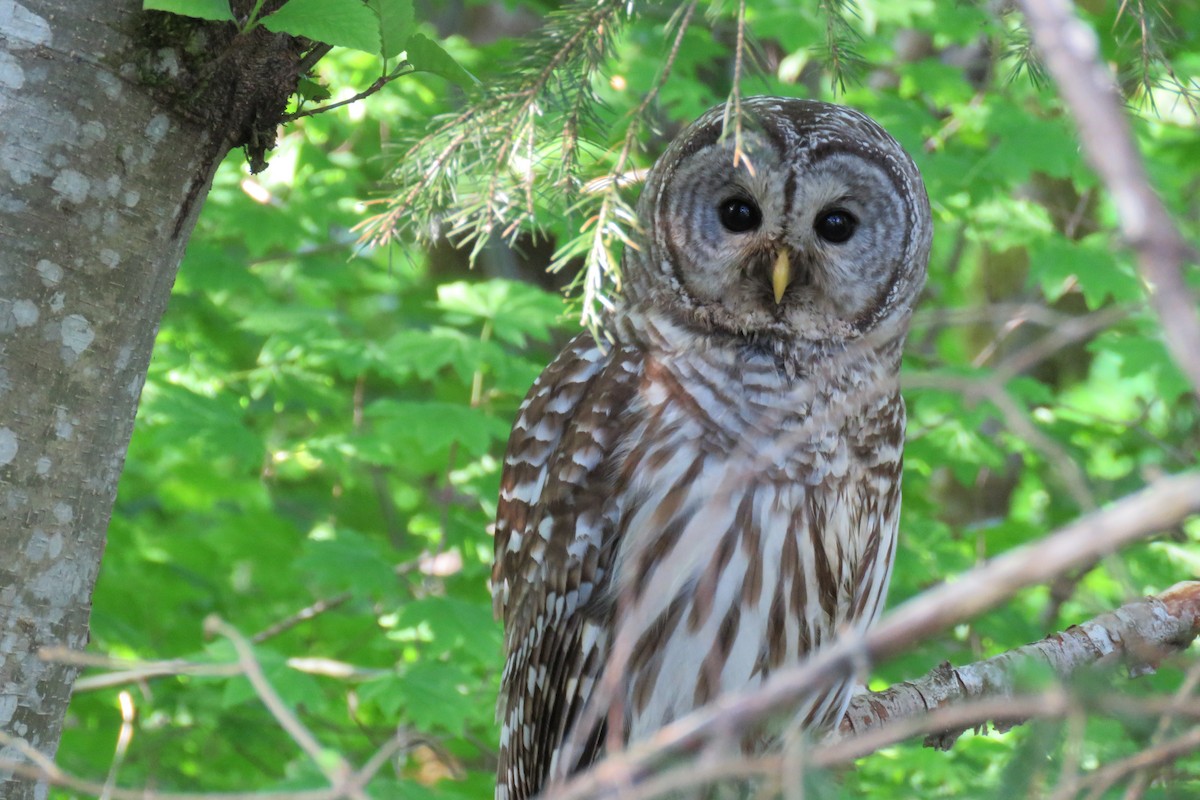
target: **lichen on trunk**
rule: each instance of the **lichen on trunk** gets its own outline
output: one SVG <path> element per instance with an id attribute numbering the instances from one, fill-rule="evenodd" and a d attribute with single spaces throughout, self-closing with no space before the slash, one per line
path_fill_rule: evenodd
<path id="1" fill-rule="evenodd" d="M 295 81 L 300 54 L 310 43 L 261 31 L 236 37 L 233 26 L 173 20 L 170 15 L 142 12 L 140 0 L 21 0 L 0 5 L 0 177 L 0 554 L 0 731 L 54 756 L 76 668 L 40 660 L 37 652 L 48 645 L 80 649 L 87 644 L 91 597 L 119 478 L 155 336 L 183 251 L 217 166 L 231 148 L 245 147 L 252 164 L 261 166 Z M 0 796 L 12 800 L 45 797 L 45 784 L 0 772 Z M 0 747 L 0 758 L 22 760 L 16 748 Z"/>

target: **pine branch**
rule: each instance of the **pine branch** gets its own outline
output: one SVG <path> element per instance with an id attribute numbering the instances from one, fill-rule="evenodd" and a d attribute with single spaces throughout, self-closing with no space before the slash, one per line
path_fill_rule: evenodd
<path id="1" fill-rule="evenodd" d="M 433 131 L 410 145 L 401 157 L 392 179 L 405 191 L 381 202 L 386 208 L 362 224 L 364 238 L 380 244 L 406 237 L 428 242 L 446 236 L 478 253 L 492 236 L 510 239 L 524 226 L 535 225 L 539 186 L 546 186 L 552 200 L 574 186 L 579 157 L 580 131 L 598 104 L 592 92 L 593 81 L 630 7 L 628 0 L 578 1 L 552 14 L 539 34 L 530 38 L 510 77 L 468 98 L 466 110 L 440 119 Z"/>
<path id="2" fill-rule="evenodd" d="M 1132 9 L 1129 0 L 1123 0 L 1114 23 L 1114 30 L 1128 17 L 1136 36 L 1137 54 L 1137 69 L 1133 76 L 1137 85 L 1136 98 L 1153 113 L 1159 114 L 1156 92 L 1161 91 L 1175 95 L 1185 103 L 1193 117 L 1200 117 L 1200 88 L 1193 79 L 1180 78 L 1165 51 L 1164 45 L 1181 39 L 1181 33 L 1172 27 L 1170 9 L 1165 3 L 1136 0 Z"/>
<path id="3" fill-rule="evenodd" d="M 592 327 L 594 335 L 600 337 L 599 325 L 605 312 L 611 309 L 605 290 L 609 278 L 619 285 L 619 264 L 612 254 L 612 247 L 617 240 L 627 247 L 635 245 L 626 231 L 636 228 L 636 216 L 633 209 L 620 194 L 621 190 L 644 179 L 644 174 L 629 175 L 626 171 L 648 111 L 668 79 L 679 54 L 697 6 L 696 0 L 683 7 L 675 19 L 676 34 L 657 78 L 643 99 L 630 115 L 630 121 L 614 164 L 605 176 L 588 184 L 575 210 L 596 204 L 591 195 L 600 195 L 599 207 L 584 225 L 579 237 L 570 241 L 557 251 L 549 268 L 551 272 L 560 271 L 572 258 L 584 255 L 584 268 L 576 282 L 583 284 L 583 323 Z"/>
<path id="4" fill-rule="evenodd" d="M 819 7 L 826 20 L 825 35 L 821 56 L 830 75 L 831 87 L 835 92 L 844 92 L 847 84 L 857 80 L 866 63 L 857 50 L 857 45 L 862 37 L 850 22 L 850 18 L 858 18 L 859 14 L 855 0 L 821 0 Z"/>

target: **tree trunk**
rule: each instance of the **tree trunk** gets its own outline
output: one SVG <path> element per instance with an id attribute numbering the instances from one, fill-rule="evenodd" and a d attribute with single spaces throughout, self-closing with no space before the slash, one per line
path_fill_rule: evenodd
<path id="1" fill-rule="evenodd" d="M 243 144 L 247 106 L 258 125 L 249 135 L 270 144 L 287 93 L 264 112 L 259 97 L 236 84 L 243 69 L 235 51 L 233 25 L 215 26 L 142 10 L 139 0 L 0 0 L 0 732 L 23 739 L 48 757 L 56 751 L 76 669 L 38 659 L 39 648 L 86 646 L 91 596 L 152 346 L 184 248 L 218 163 L 231 146 Z M 275 36 L 275 87 L 294 86 L 297 40 Z M 45 797 L 47 787 L 0 773 L 0 797 L 10 800 Z M 171 48 L 170 37 L 206 36 L 210 48 Z M 196 52 L 212 62 L 202 82 L 190 77 Z M 2 758 L 20 758 L 18 750 L 5 746 Z M 263 44 L 266 35 L 235 38 Z M 183 103 L 207 104 L 207 115 Z"/>

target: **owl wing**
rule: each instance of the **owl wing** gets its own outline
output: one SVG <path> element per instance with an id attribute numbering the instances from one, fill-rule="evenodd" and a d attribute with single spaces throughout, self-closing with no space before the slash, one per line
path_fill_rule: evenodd
<path id="1" fill-rule="evenodd" d="M 601 669 L 608 645 L 607 624 L 595 606 L 589 611 L 586 605 L 607 580 L 607 560 L 613 548 L 605 546 L 615 529 L 616 502 L 612 496 L 609 461 L 626 422 L 622 418 L 637 387 L 641 361 L 632 349 L 602 350 L 589 334 L 581 334 L 545 369 L 524 400 L 512 432 L 504 464 L 495 531 L 495 559 L 492 576 L 495 612 L 504 619 L 506 660 L 498 706 L 502 726 L 496 800 L 519 800 L 537 795 L 552 770 L 565 775 L 594 756 L 593 746 L 571 765 L 554 764 L 562 740 L 590 694 Z M 589 741 L 598 742 L 599 730 L 590 733 Z"/>

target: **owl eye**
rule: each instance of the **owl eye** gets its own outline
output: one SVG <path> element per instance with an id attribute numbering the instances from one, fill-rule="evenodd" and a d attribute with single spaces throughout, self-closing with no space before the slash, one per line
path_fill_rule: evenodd
<path id="1" fill-rule="evenodd" d="M 847 210 L 839 208 L 835 208 L 823 212 L 817 217 L 814 223 L 814 229 L 818 236 L 828 242 L 835 244 L 840 244 L 849 240 L 856 230 L 858 223 L 857 218 Z"/>
<path id="2" fill-rule="evenodd" d="M 736 197 L 723 200 L 718 209 L 721 224 L 729 231 L 735 233 L 743 233 L 757 229 L 762 223 L 762 212 L 752 200 Z"/>

